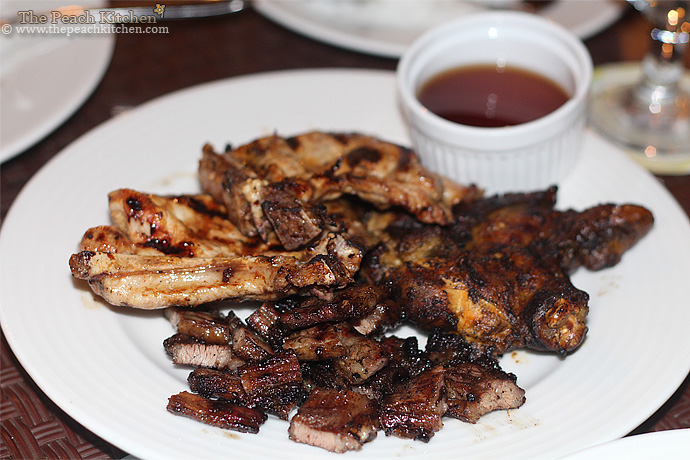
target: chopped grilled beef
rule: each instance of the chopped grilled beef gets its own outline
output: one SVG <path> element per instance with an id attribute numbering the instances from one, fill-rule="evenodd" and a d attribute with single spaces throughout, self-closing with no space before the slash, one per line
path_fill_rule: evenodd
<path id="1" fill-rule="evenodd" d="M 283 346 L 284 349 L 293 351 L 300 361 L 322 361 L 344 356 L 347 354 L 347 349 L 341 340 L 336 327 L 331 324 L 327 323 L 318 325 L 292 333 L 286 337 Z"/>
<path id="2" fill-rule="evenodd" d="M 387 364 L 389 359 L 388 355 L 378 342 L 359 333 L 352 327 L 346 323 L 340 323 L 335 326 L 338 337 L 341 343 L 346 349 L 346 355 L 333 359 L 334 368 L 349 381 L 354 384 L 361 384 L 375 374 Z"/>
<path id="3" fill-rule="evenodd" d="M 294 353 L 288 351 L 280 355 L 274 356 L 261 363 L 252 363 L 242 368 L 240 373 L 242 386 L 247 395 L 247 402 L 249 406 L 259 408 L 267 412 L 274 414 L 283 419 L 287 420 L 289 412 L 304 399 L 304 390 L 302 384 L 302 377 L 300 365 Z"/>
<path id="4" fill-rule="evenodd" d="M 246 321 L 247 325 L 253 329 L 267 343 L 274 349 L 281 349 L 284 341 L 284 331 L 279 319 L 279 314 L 273 302 L 263 302 L 258 308 L 247 317 Z"/>
<path id="5" fill-rule="evenodd" d="M 234 404 L 226 401 L 212 400 L 189 392 L 184 391 L 176 395 L 170 396 L 166 410 L 175 414 L 186 416 L 203 423 L 225 429 L 249 433 L 257 433 L 267 418 L 265 414 L 257 410 Z"/>
<path id="6" fill-rule="evenodd" d="M 353 384 L 362 383 L 386 365 L 389 357 L 378 342 L 360 334 L 350 325 L 346 323 L 326 323 L 296 332 L 287 337 L 283 347 L 293 351 L 301 361 L 314 361 L 331 360 L 335 369 L 345 378 Z"/>
<path id="7" fill-rule="evenodd" d="M 164 314 L 179 333 L 193 337 L 208 344 L 227 345 L 231 343 L 231 328 L 229 320 L 223 317 L 219 312 L 214 311 L 184 310 L 176 307 L 172 307 L 165 310 Z"/>
<path id="8" fill-rule="evenodd" d="M 175 364 L 220 369 L 234 370 L 244 365 L 246 362 L 234 355 L 231 345 L 221 345 L 205 343 L 187 335 L 176 333 L 164 341 L 164 348 Z"/>
<path id="9" fill-rule="evenodd" d="M 329 299 L 322 299 L 311 297 L 305 299 L 296 307 L 279 315 L 280 323 L 287 329 L 300 329 L 327 322 L 338 322 L 363 317 L 373 312 L 376 307 L 387 299 L 388 293 L 385 287 L 368 284 L 354 283 L 340 290 L 334 291 Z"/>
<path id="10" fill-rule="evenodd" d="M 454 417 L 470 423 L 476 423 L 482 415 L 495 410 L 519 408 L 525 401 L 525 391 L 516 384 L 517 377 L 502 370 L 498 361 L 490 349 L 484 349 L 466 341 L 463 337 L 455 333 L 444 333 L 436 330 L 428 338 L 426 348 L 429 358 L 444 367 L 444 385 L 448 407 L 446 415 Z"/>
<path id="11" fill-rule="evenodd" d="M 357 389 L 342 375 L 336 371 L 331 361 L 307 361 L 301 363 L 303 381 L 305 389 L 310 392 L 316 388 L 344 390 L 347 389 Z M 367 393 L 366 391 L 361 393 Z"/>
<path id="12" fill-rule="evenodd" d="M 525 402 L 525 391 L 516 385 L 516 376 L 502 371 L 474 363 L 458 361 L 449 362 L 444 364 L 444 385 L 448 407 L 446 415 L 451 416 L 470 423 L 476 423 L 482 415 L 497 410 L 517 409 Z"/>
<path id="13" fill-rule="evenodd" d="M 191 391 L 207 398 L 220 399 L 236 402 L 244 402 L 248 399 L 242 385 L 241 380 L 239 375 L 213 369 L 198 368 L 192 371 L 189 375 L 187 380 Z"/>
<path id="14" fill-rule="evenodd" d="M 425 351 L 419 349 L 416 337 L 410 337 L 403 339 L 393 336 L 381 338 L 379 343 L 386 354 L 390 357 L 387 364 L 373 376 L 357 387 L 357 391 L 362 392 L 375 399 L 380 400 L 393 393 L 399 384 L 433 367 L 434 363 L 429 360 Z"/>
<path id="15" fill-rule="evenodd" d="M 421 373 L 409 380 L 401 382 L 392 394 L 383 399 L 380 409 L 380 424 L 386 435 L 393 435 L 403 438 L 408 438 L 428 442 L 443 425 L 442 416 L 446 413 L 447 405 L 444 395 L 444 370 L 442 366 L 436 366 Z"/>
<path id="16" fill-rule="evenodd" d="M 356 330 L 363 335 L 372 336 L 379 336 L 385 332 L 394 328 L 401 324 L 404 319 L 404 312 L 401 304 L 390 299 L 384 299 L 376 304 L 373 310 L 366 315 L 349 321 Z"/>
<path id="17" fill-rule="evenodd" d="M 232 343 L 233 352 L 239 357 L 249 362 L 263 361 L 267 359 L 275 353 L 271 346 L 264 341 L 260 336 L 245 326 L 240 326 L 235 329 L 232 339 Z"/>
<path id="18" fill-rule="evenodd" d="M 313 391 L 291 420 L 289 428 L 289 437 L 294 441 L 320 447 L 332 452 L 341 453 L 352 450 L 359 450 L 363 444 L 375 438 L 378 430 L 378 415 L 376 402 L 363 395 L 349 390 L 322 389 L 318 388 Z"/>

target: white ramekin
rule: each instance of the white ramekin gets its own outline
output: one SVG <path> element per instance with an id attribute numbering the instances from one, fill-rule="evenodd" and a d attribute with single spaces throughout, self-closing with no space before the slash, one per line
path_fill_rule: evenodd
<path id="1" fill-rule="evenodd" d="M 436 27 L 421 36 L 403 54 L 397 67 L 397 91 L 404 119 L 407 124 L 412 144 L 426 167 L 462 183 L 479 185 L 489 193 L 521 192 L 542 189 L 559 182 L 572 170 L 578 158 L 585 125 L 587 95 L 592 76 L 592 60 L 581 40 L 564 28 L 541 17 L 527 13 L 502 11 L 472 14 Z M 417 99 L 418 89 L 434 75 L 453 68 L 479 64 L 504 65 L 537 72 L 559 84 L 570 95 L 570 99 L 555 111 L 539 119 L 518 125 L 496 128 L 473 127 L 448 121 L 427 110 Z"/>

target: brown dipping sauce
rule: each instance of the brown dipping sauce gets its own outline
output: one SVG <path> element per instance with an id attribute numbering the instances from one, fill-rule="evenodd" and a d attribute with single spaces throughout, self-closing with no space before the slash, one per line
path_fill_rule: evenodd
<path id="1" fill-rule="evenodd" d="M 448 120 L 461 124 L 480 127 L 501 127 L 525 123 L 539 118 L 552 112 L 565 103 L 569 98 L 568 94 L 556 83 L 536 73 L 518 68 L 500 67 L 489 65 L 478 65 L 451 69 L 433 77 L 422 86 L 418 94 L 419 101 L 432 112 Z"/>

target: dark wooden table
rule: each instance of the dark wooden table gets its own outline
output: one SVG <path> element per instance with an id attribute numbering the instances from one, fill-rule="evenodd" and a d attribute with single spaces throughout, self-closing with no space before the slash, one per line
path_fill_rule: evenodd
<path id="1" fill-rule="evenodd" d="M 394 70 L 398 60 L 361 54 L 314 41 L 285 29 L 250 9 L 237 14 L 219 17 L 166 22 L 168 34 L 118 34 L 112 61 L 101 83 L 80 109 L 53 132 L 33 147 L 1 165 L 1 215 L 3 219 L 21 188 L 38 169 L 70 143 L 123 109 L 136 106 L 166 93 L 208 81 L 259 72 L 298 68 L 362 68 Z M 0 351 L 0 459 L 53 458 L 122 458 L 126 453 L 98 438 L 73 420 L 46 397 L 16 361 L 3 336 Z M 595 64 L 640 59 L 646 48 L 647 25 L 636 12 L 629 10 L 614 24 L 585 42 L 592 55 Z M 639 433 L 685 427 L 690 428 L 690 376 L 667 403 L 632 433 Z M 690 215 L 690 176 L 657 176 Z"/>

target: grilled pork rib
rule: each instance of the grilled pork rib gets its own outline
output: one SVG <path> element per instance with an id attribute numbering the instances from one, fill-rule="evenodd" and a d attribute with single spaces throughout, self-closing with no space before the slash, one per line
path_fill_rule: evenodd
<path id="1" fill-rule="evenodd" d="M 461 201 L 482 194 L 477 188 L 459 186 L 423 168 L 415 154 L 408 149 L 367 136 L 356 134 L 312 132 L 285 139 L 276 135 L 263 138 L 221 154 L 215 153 L 210 145 L 204 147 L 199 172 L 203 189 L 218 201 L 225 204 L 230 218 L 246 236 L 259 236 L 266 241 L 279 240 L 286 249 L 293 250 L 307 243 L 320 233 L 327 221 L 321 204 L 335 199 L 344 194 L 355 195 L 379 208 L 402 207 L 422 221 L 445 224 L 451 221 L 451 206 Z"/>

